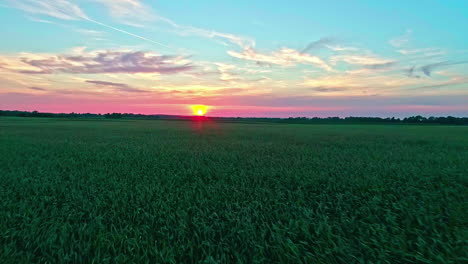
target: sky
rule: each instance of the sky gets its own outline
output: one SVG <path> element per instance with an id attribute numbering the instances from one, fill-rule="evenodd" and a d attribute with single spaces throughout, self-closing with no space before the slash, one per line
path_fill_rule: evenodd
<path id="1" fill-rule="evenodd" d="M 0 109 L 49 112 L 173 114 L 182 115 L 191 114 L 191 105 L 207 105 L 207 116 L 275 117 L 378 116 L 382 117 L 429 116 L 468 116 L 468 0 L 327 1 L 301 0 L 280 1 L 248 0 L 227 1 L 201 0 L 194 1 L 142 0 L 0 0 Z"/>

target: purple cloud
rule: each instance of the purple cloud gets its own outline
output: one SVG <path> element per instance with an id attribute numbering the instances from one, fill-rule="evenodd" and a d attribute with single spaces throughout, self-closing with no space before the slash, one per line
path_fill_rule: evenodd
<path id="1" fill-rule="evenodd" d="M 147 73 L 174 74 L 191 70 L 195 67 L 191 64 L 184 61 L 188 58 L 179 56 L 156 55 L 141 51 L 135 52 L 107 51 L 94 54 L 90 54 L 78 56 L 55 56 L 44 59 L 34 59 L 22 58 L 21 61 L 26 64 L 38 68 L 38 70 L 22 70 L 21 73 L 30 74 L 43 74 L 62 73 L 85 74 L 114 73 Z"/>

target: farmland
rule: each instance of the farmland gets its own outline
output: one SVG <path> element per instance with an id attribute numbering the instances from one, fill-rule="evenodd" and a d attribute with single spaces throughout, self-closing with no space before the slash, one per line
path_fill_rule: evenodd
<path id="1" fill-rule="evenodd" d="M 319 125 L 177 121 L 60 119 L 34 118 L 0 118 L 0 258 L 5 263 L 268 263 L 276 262 L 305 263 L 460 263 L 467 260 L 468 220 L 467 210 L 468 150 L 468 126 L 366 125 Z"/>

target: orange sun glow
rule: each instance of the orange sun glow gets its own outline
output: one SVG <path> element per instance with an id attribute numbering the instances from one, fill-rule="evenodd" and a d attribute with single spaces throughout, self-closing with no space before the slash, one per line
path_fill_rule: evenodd
<path id="1" fill-rule="evenodd" d="M 204 105 L 193 105 L 192 108 L 193 114 L 197 116 L 204 116 L 206 114 L 208 107 Z"/>

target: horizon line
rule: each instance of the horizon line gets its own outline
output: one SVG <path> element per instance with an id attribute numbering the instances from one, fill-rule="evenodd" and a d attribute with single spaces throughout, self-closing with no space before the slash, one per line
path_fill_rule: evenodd
<path id="1" fill-rule="evenodd" d="M 383 117 L 375 116 L 354 116 L 350 115 L 346 116 L 338 116 L 340 115 L 323 117 L 317 116 L 300 116 L 278 117 L 262 117 L 250 116 L 246 117 L 234 116 L 213 116 L 205 115 L 200 117 L 213 118 L 238 118 L 247 119 L 251 118 L 266 119 L 278 119 L 301 118 L 311 119 L 316 118 L 322 119 L 333 118 L 338 118 L 342 119 L 349 118 L 371 118 L 390 119 L 392 118 L 397 119 L 401 119 L 412 117 L 418 117 L 418 116 L 426 118 L 432 117 L 436 118 L 447 117 L 464 118 L 468 118 L 468 116 L 446 115 L 447 116 L 440 115 L 440 116 L 417 114 L 402 117 L 390 116 Z M 131 115 L 154 116 L 161 116 L 184 117 L 199 117 L 201 116 L 193 115 L 171 114 L 148 114 L 125 112 L 111 112 L 103 113 L 81 112 L 47 112 L 43 112 L 35 110 L 31 111 L 23 110 L 4 110 L 0 109 L 0 112 L 22 112 L 31 113 L 35 112 L 45 114 L 76 114 L 81 115 L 86 114 L 97 115 L 116 114 L 120 114 L 124 115 L 127 114 Z"/>

